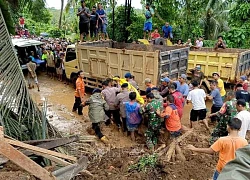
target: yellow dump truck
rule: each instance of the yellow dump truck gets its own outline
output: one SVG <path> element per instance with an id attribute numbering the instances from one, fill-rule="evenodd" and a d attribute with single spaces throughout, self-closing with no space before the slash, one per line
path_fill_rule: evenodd
<path id="1" fill-rule="evenodd" d="M 101 42 L 96 42 L 79 44 L 74 47 L 72 46 L 68 46 L 65 59 L 65 69 L 67 78 L 75 82 L 78 70 L 83 70 L 85 74 L 85 82 L 87 87 L 94 88 L 101 87 L 101 83 L 104 79 L 112 77 L 112 75 L 117 75 L 123 78 L 125 73 L 129 72 L 134 75 L 137 82 L 141 90 L 145 90 L 144 79 L 150 78 L 155 85 L 159 84 L 160 78 L 163 76 L 168 76 L 171 78 L 178 78 L 179 75 L 187 72 L 187 63 L 189 48 L 182 47 L 147 45 L 128 43 L 120 43 L 109 41 L 103 41 Z"/>
<path id="2" fill-rule="evenodd" d="M 192 50 L 189 52 L 188 65 L 188 69 L 194 69 L 197 65 L 201 67 L 201 71 L 205 74 L 206 79 L 203 85 L 204 85 L 207 90 L 209 90 L 209 80 L 212 80 L 212 73 L 215 72 L 219 72 L 221 76 L 221 79 L 228 85 L 232 85 L 236 83 L 237 79 L 242 75 L 244 75 L 249 74 L 250 66 L 250 50 L 240 49 L 232 49 L 228 48 L 228 49 L 215 50 L 212 48 L 201 48 L 203 49 L 196 50 Z M 191 77 L 190 71 L 186 72 L 189 73 L 190 77 Z"/>

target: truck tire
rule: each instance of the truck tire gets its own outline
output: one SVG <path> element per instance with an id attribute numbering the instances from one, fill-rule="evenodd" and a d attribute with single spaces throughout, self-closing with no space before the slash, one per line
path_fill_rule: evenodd
<path id="1" fill-rule="evenodd" d="M 165 39 L 160 37 L 161 38 L 156 38 L 155 41 L 155 45 L 161 45 L 165 46 L 166 44 Z"/>

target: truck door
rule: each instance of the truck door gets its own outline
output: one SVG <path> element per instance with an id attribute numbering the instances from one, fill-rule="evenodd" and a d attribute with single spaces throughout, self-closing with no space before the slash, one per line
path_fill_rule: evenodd
<path id="1" fill-rule="evenodd" d="M 64 64 L 65 65 L 65 69 L 66 77 L 69 79 L 71 79 L 71 75 L 75 73 L 79 70 L 77 58 L 76 60 L 76 53 L 75 48 L 67 48 L 66 53 Z"/>

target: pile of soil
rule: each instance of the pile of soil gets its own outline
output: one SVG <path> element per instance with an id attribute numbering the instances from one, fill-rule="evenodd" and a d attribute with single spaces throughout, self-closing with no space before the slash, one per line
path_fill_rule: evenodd
<path id="1" fill-rule="evenodd" d="M 122 180 L 139 179 L 151 180 L 158 179 L 167 179 L 171 180 L 173 179 L 184 180 L 191 179 L 198 180 L 202 180 L 211 179 L 217 163 L 218 155 L 195 154 L 190 151 L 185 149 L 187 144 L 191 144 L 197 147 L 202 147 L 206 148 L 209 147 L 208 138 L 210 133 L 205 130 L 205 128 L 201 128 L 198 132 L 197 130 L 179 144 L 187 160 L 184 162 L 177 161 L 168 163 L 169 162 L 164 161 L 165 156 L 164 155 L 159 159 L 155 168 L 151 169 L 149 168 L 146 172 L 130 171 L 129 168 L 138 161 L 139 157 L 140 157 L 144 154 L 148 154 L 149 153 L 144 146 L 134 146 L 130 148 L 112 149 L 106 153 L 101 157 L 92 159 L 87 169 L 89 171 L 94 175 L 94 178 L 86 176 L 77 177 L 77 180 L 88 179 L 118 179 Z"/>
<path id="2" fill-rule="evenodd" d="M 36 180 L 36 178 L 16 165 L 14 164 L 10 161 L 7 162 L 7 163 L 3 165 L 4 168 L 0 170 L 0 180 L 16 180 L 14 179 L 19 180 Z"/>

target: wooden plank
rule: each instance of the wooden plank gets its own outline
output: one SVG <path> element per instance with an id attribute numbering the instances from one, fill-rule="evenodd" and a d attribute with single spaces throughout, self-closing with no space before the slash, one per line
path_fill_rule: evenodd
<path id="1" fill-rule="evenodd" d="M 79 136 L 72 136 L 70 137 L 62 138 L 48 142 L 45 142 L 41 144 L 35 146 L 38 147 L 46 149 L 50 149 L 58 147 L 63 145 L 68 144 L 72 142 L 78 141 L 79 140 Z M 23 153 L 28 156 L 32 155 L 33 154 L 32 152 L 24 151 Z"/>
<path id="2" fill-rule="evenodd" d="M 16 149 L 10 145 L 2 138 L 0 138 L 0 153 L 17 165 L 33 175 L 38 178 L 44 180 L 55 180 L 55 177 L 46 170 L 37 164 L 29 158 Z"/>
<path id="3" fill-rule="evenodd" d="M 27 144 L 23 143 L 19 141 L 16 141 L 8 139 L 4 139 L 5 141 L 6 142 L 12 145 L 24 148 L 30 150 L 31 150 L 42 153 L 42 154 L 46 154 L 51 155 L 65 159 L 73 161 L 77 161 L 77 158 L 75 157 L 64 154 L 63 154 L 49 150 L 42 148 L 41 148 Z"/>
<path id="4" fill-rule="evenodd" d="M 44 154 L 34 151 L 32 152 L 35 154 L 41 156 L 50 160 L 58 164 L 66 166 L 70 165 L 72 164 L 68 162 L 63 160 L 63 159 L 50 155 Z"/>

